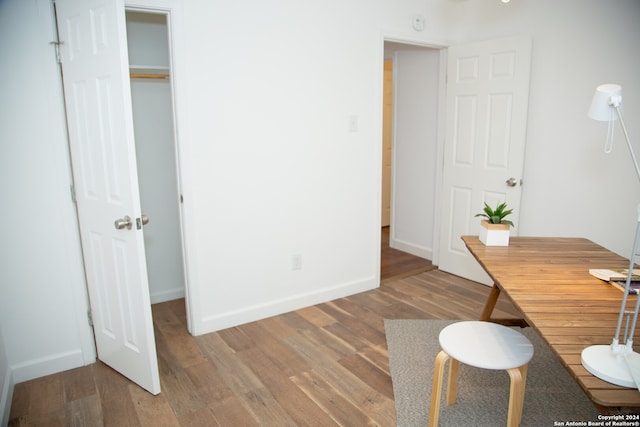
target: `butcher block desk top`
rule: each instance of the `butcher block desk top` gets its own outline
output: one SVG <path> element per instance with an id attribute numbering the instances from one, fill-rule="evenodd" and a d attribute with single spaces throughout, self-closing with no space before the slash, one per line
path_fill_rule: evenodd
<path id="1" fill-rule="evenodd" d="M 588 269 L 593 268 L 628 268 L 628 260 L 586 239 L 572 238 L 512 237 L 507 247 L 484 246 L 476 236 L 462 236 L 463 240 L 471 253 L 494 281 L 494 286 L 481 320 L 489 320 L 493 307 L 501 292 L 508 296 L 521 313 L 528 324 L 547 342 L 563 364 L 593 402 L 602 409 L 615 407 L 640 408 L 640 391 L 610 384 L 590 374 L 581 364 L 581 352 L 585 347 L 595 344 L 610 344 L 615 331 L 623 293 L 611 285 L 590 275 Z M 634 337 L 635 347 L 640 344 L 640 321 Z M 637 296 L 629 296 L 628 309 L 633 310 Z"/>

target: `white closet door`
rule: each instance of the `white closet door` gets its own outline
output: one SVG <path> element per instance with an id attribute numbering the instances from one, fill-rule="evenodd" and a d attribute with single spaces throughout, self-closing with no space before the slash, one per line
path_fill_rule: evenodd
<path id="1" fill-rule="evenodd" d="M 77 205 L 88 287 L 93 317 L 98 358 L 155 395 L 161 392 L 150 304 L 142 228 L 136 225 L 141 216 L 129 85 L 124 0 L 57 0 L 55 4 L 61 41 L 63 77 Z"/>

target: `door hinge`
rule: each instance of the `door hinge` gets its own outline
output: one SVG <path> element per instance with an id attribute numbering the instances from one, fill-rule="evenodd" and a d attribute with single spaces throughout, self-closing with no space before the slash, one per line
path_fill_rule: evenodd
<path id="1" fill-rule="evenodd" d="M 90 309 L 87 313 L 88 318 L 88 322 L 91 327 L 95 326 L 94 325 L 92 314 L 91 310 Z"/>
<path id="2" fill-rule="evenodd" d="M 73 203 L 77 203 L 75 188 L 73 184 L 71 184 L 70 187 L 71 198 Z"/>
<path id="3" fill-rule="evenodd" d="M 62 41 L 51 41 L 50 44 L 54 46 L 56 58 L 56 62 L 59 64 L 63 63 L 62 62 L 61 59 L 60 46 L 64 44 L 64 42 Z"/>

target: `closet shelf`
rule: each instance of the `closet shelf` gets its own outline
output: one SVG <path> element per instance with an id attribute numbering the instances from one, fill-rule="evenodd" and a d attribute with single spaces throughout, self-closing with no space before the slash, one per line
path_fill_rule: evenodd
<path id="1" fill-rule="evenodd" d="M 130 78 L 133 79 L 169 79 L 169 74 L 159 74 L 141 73 L 137 73 L 131 72 L 130 74 Z"/>
<path id="2" fill-rule="evenodd" d="M 129 69 L 130 73 L 130 77 L 133 79 L 168 79 L 170 76 L 169 71 L 169 67 L 163 66 L 152 66 L 130 65 Z"/>

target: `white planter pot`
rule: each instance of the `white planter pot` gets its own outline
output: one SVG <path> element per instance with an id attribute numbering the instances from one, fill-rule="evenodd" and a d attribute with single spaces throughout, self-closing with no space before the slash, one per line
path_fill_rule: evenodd
<path id="1" fill-rule="evenodd" d="M 485 220 L 481 220 L 481 227 L 479 237 L 480 241 L 487 246 L 508 246 L 509 242 L 510 229 L 510 225 L 506 224 L 492 224 Z"/>

